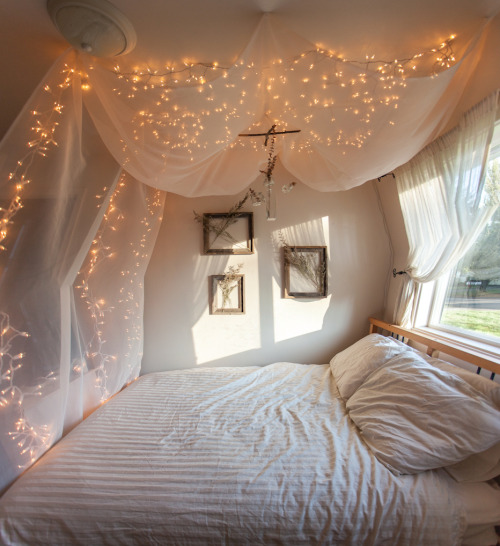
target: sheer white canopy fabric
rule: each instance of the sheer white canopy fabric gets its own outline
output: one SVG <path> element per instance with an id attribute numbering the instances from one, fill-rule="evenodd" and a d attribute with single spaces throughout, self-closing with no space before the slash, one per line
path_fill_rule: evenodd
<path id="1" fill-rule="evenodd" d="M 186 196 L 237 194 L 255 180 L 268 157 L 261 138 L 240 137 L 241 133 L 268 131 L 273 123 L 278 129 L 301 130 L 276 139 L 276 151 L 284 167 L 302 182 L 319 191 L 332 191 L 350 188 L 382 175 L 407 161 L 443 129 L 476 65 L 481 48 L 482 38 L 477 36 L 461 60 L 452 67 L 431 77 L 429 68 L 424 77 L 392 78 L 400 65 L 396 62 L 378 69 L 369 65 L 344 61 L 295 35 L 268 14 L 263 17 L 248 45 L 234 65 L 223 68 L 188 67 L 178 73 L 146 67 L 132 71 L 81 55 L 81 69 L 90 86 L 84 98 L 99 133 L 116 160 L 136 178 L 149 185 Z"/>
<path id="2" fill-rule="evenodd" d="M 399 62 L 385 64 L 380 71 L 368 63 L 345 62 L 290 32 L 265 15 L 242 55 L 232 66 L 188 65 L 179 71 L 116 69 L 107 61 L 70 51 L 57 60 L 0 145 L 0 458 L 0 491 L 49 448 L 62 434 L 139 373 L 142 348 L 143 279 L 161 219 L 164 190 L 187 196 L 237 194 L 253 182 L 265 165 L 268 153 L 261 138 L 240 137 L 240 133 L 267 131 L 275 123 L 278 130 L 300 130 L 276 139 L 276 152 L 285 168 L 302 182 L 322 192 L 349 188 L 381 175 L 408 160 L 442 130 L 471 75 L 480 54 L 482 37 L 475 39 L 457 64 L 434 75 L 401 79 Z"/>
<path id="3" fill-rule="evenodd" d="M 421 284 L 435 280 L 455 265 L 474 242 L 497 207 L 487 205 L 482 197 L 486 173 L 487 161 L 497 113 L 499 91 L 496 91 L 464 115 L 456 128 L 429 145 L 410 161 L 395 171 L 399 197 L 409 243 L 409 251 L 402 289 L 394 319 L 398 325 L 412 326 L 414 306 Z"/>
<path id="4" fill-rule="evenodd" d="M 144 185 L 125 174 L 103 145 L 82 103 L 80 85 L 75 85 L 67 64 L 69 57 L 54 66 L 57 77 L 43 83 L 30 100 L 0 147 L 1 188 L 0 195 L 3 219 L 0 259 L 0 490 L 10 483 L 22 470 L 31 464 L 63 434 L 106 399 L 139 375 L 142 350 L 143 279 L 160 223 L 164 193 Z M 18 209 L 9 219 L 8 209 Z"/>

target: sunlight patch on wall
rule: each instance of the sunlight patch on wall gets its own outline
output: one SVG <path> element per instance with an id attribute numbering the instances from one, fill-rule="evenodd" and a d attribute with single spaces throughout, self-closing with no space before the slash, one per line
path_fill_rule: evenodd
<path id="1" fill-rule="evenodd" d="M 273 283 L 273 299 L 277 304 L 275 309 L 274 334 L 276 343 L 322 330 L 325 316 L 330 304 L 331 296 L 317 300 L 309 299 L 300 300 L 280 299 L 281 288 L 275 280 Z"/>

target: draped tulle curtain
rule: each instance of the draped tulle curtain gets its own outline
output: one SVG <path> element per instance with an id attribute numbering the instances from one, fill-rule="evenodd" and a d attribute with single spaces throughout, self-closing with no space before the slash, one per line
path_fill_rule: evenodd
<path id="1" fill-rule="evenodd" d="M 132 69 L 70 50 L 57 60 L 0 145 L 0 491 L 97 405 L 138 376 L 142 350 L 143 278 L 159 227 L 165 189 L 185 196 L 235 194 L 247 188 L 265 167 L 269 152 L 260 138 L 243 137 L 239 134 L 271 128 L 301 130 L 276 139 L 274 152 L 285 168 L 302 182 L 318 190 L 331 191 L 349 188 L 381 175 L 408 160 L 444 127 L 475 67 L 487 29 L 466 48 L 461 59 L 450 68 L 436 72 L 422 68 L 413 77 L 401 80 L 398 62 L 385 64 L 381 70 L 366 63 L 348 62 L 302 39 L 265 15 L 241 56 L 229 66 L 185 64 L 178 70 L 149 67 Z M 436 60 L 432 55 L 427 64 L 432 68 Z"/>
<path id="2" fill-rule="evenodd" d="M 408 160 L 443 130 L 476 66 L 489 26 L 473 39 L 460 60 L 450 68 L 434 72 L 439 54 L 425 55 L 406 64 L 407 73 L 415 65 L 422 77 L 399 77 L 404 61 L 377 65 L 346 61 L 294 34 L 270 14 L 265 14 L 240 58 L 228 66 L 181 65 L 177 70 L 160 66 L 126 67 L 126 59 L 111 62 L 80 55 L 80 68 L 89 86 L 83 97 L 101 137 L 117 161 L 141 182 L 186 196 L 238 194 L 254 181 L 265 164 L 268 152 L 263 137 L 249 138 L 240 134 L 267 132 L 274 123 L 278 130 L 301 131 L 276 138 L 275 151 L 284 167 L 304 184 L 323 192 L 347 189 L 384 174 Z"/>
<path id="3" fill-rule="evenodd" d="M 143 276 L 156 238 L 164 194 L 123 175 L 121 167 L 107 151 L 82 105 L 80 76 L 72 69 L 77 57 L 70 55 L 56 63 L 47 78 L 39 87 L 0 146 L 1 198 L 0 303 L 0 491 L 85 415 L 139 374 L 142 350 Z"/>
<path id="4" fill-rule="evenodd" d="M 87 255 L 72 286 L 73 327 L 76 333 L 71 349 L 71 379 L 86 376 L 85 407 L 87 411 L 91 410 L 139 376 L 143 351 L 144 278 L 159 228 L 166 193 L 135 181 L 128 173 L 123 173 L 118 182 L 98 231 L 91 244 Z"/>
<path id="5" fill-rule="evenodd" d="M 411 326 L 420 288 L 423 283 L 435 280 L 455 265 L 472 245 L 496 209 L 482 199 L 488 157 L 498 106 L 498 90 L 466 113 L 457 127 L 428 146 L 414 158 L 396 171 L 397 188 L 409 244 L 409 250 L 403 283 L 394 318 L 396 323 Z"/>

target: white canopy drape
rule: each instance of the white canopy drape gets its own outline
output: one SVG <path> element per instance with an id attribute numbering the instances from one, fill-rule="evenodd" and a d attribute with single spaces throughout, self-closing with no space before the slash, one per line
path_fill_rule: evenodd
<path id="1" fill-rule="evenodd" d="M 276 152 L 285 168 L 302 182 L 322 192 L 350 188 L 387 172 L 408 160 L 443 129 L 478 61 L 483 35 L 476 38 L 456 65 L 433 74 L 423 66 L 416 77 L 402 79 L 403 61 L 373 65 L 342 60 L 290 32 L 265 15 L 241 57 L 232 66 L 188 65 L 179 70 L 122 69 L 71 50 L 55 63 L 0 145 L 0 436 L 0 491 L 97 405 L 139 374 L 142 349 L 143 278 L 161 219 L 164 190 L 187 196 L 236 194 L 253 182 L 268 158 L 262 140 L 237 136 L 255 129 L 301 129 L 276 141 Z M 436 54 L 430 52 L 428 61 L 432 67 Z M 408 66 L 427 56 L 409 59 Z"/>
<path id="2" fill-rule="evenodd" d="M 263 17 L 248 45 L 232 67 L 200 70 L 198 66 L 186 67 L 186 71 L 169 75 L 168 71 L 145 68 L 130 72 L 114 69 L 85 55 L 81 56 L 81 70 L 90 86 L 85 95 L 85 102 L 102 139 L 117 161 L 139 180 L 150 185 L 186 196 L 237 194 L 254 181 L 266 159 L 263 140 L 238 137 L 256 126 L 266 131 L 276 122 L 278 129 L 300 129 L 300 133 L 290 134 L 277 140 L 276 150 L 284 167 L 302 182 L 319 191 L 347 189 L 382 175 L 407 161 L 442 130 L 458 101 L 479 57 L 483 35 L 474 39 L 462 59 L 451 68 L 430 76 L 401 79 L 396 76 L 403 61 L 374 66 L 343 61 L 292 33 L 269 14 Z M 414 59 L 410 65 L 417 65 L 422 59 Z"/>
<path id="3" fill-rule="evenodd" d="M 165 193 L 132 179 L 107 152 L 82 104 L 81 87 L 76 85 L 69 65 L 77 60 L 73 52 L 55 64 L 52 75 L 37 90 L 2 143 L 0 150 L 2 178 L 1 192 L 3 249 L 0 253 L 0 434 L 1 446 L 0 485 L 2 489 L 90 411 L 139 375 L 142 352 L 143 279 L 159 226 Z"/>
<path id="4" fill-rule="evenodd" d="M 429 145 L 410 161 L 396 171 L 397 187 L 410 248 L 401 293 L 395 313 L 396 324 L 412 325 L 414 306 L 421 284 L 435 280 L 458 262 L 471 246 L 490 218 L 496 207 L 487 205 L 482 199 L 489 150 L 498 108 L 498 90 L 465 114 L 456 128 Z"/>

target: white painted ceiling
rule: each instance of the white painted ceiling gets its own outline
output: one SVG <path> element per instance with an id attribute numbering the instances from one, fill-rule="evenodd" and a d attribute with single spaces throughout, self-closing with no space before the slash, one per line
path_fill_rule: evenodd
<path id="1" fill-rule="evenodd" d="M 316 44 L 352 58 L 363 59 L 367 53 L 387 59 L 403 57 L 433 46 L 452 34 L 456 34 L 458 50 L 477 32 L 485 18 L 491 17 L 500 10 L 500 0 L 201 0 L 111 0 L 132 22 L 137 33 L 137 47 L 127 55 L 126 63 L 153 64 L 184 60 L 228 63 L 235 60 L 247 43 L 264 12 L 271 12 L 293 31 Z M 69 46 L 54 27 L 46 9 L 46 0 L 0 0 L 0 137 L 3 136 L 29 96 L 53 62 Z"/>

